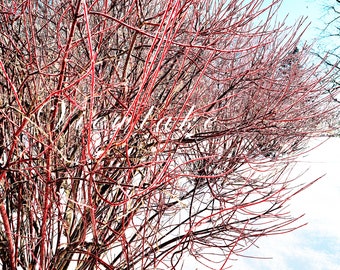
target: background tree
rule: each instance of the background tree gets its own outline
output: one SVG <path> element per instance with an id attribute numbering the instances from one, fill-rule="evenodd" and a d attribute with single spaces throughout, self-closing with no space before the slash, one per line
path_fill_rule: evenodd
<path id="1" fill-rule="evenodd" d="M 274 1 L 269 7 L 262 7 L 262 1 L 133 0 L 107 1 L 0 1 L 0 63 L 1 127 L 0 131 L 1 155 L 1 258 L 3 269 L 180 269 L 189 257 L 213 269 L 226 269 L 232 254 L 240 254 L 262 236 L 288 232 L 297 227 L 286 208 L 286 201 L 306 187 L 294 187 L 294 179 L 289 178 L 289 165 L 299 153 L 308 138 L 319 134 L 321 122 L 332 116 L 331 98 L 323 92 L 330 79 L 320 75 L 319 66 L 308 65 L 308 47 L 299 43 L 302 21 L 292 30 L 274 20 L 279 1 Z"/>
<path id="2" fill-rule="evenodd" d="M 340 52 L 339 39 L 340 35 L 339 31 L 340 13 L 340 1 L 332 1 L 330 2 L 324 2 L 324 12 L 323 17 L 324 27 L 321 31 L 321 39 L 318 44 L 320 44 L 315 52 L 316 55 L 324 61 L 325 66 L 327 70 L 332 72 L 332 78 L 329 83 L 328 92 L 332 95 L 335 102 L 340 103 L 339 97 L 336 96 L 338 90 L 340 86 L 340 82 L 339 73 L 340 68 L 339 64 L 340 58 L 339 59 Z"/>
<path id="3" fill-rule="evenodd" d="M 340 1 L 336 1 L 332 4 L 326 3 L 325 14 L 324 18 L 328 18 L 325 22 L 325 26 L 322 32 L 322 41 L 316 52 L 316 55 L 323 60 L 325 66 L 326 72 L 332 72 L 330 83 L 329 81 L 330 85 L 327 89 L 328 93 L 332 96 L 334 102 L 340 103 L 338 92 L 340 87 L 340 78 L 339 74 L 340 68 L 340 57 L 339 59 L 340 49 L 339 45 L 340 39 L 339 29 L 340 15 Z M 337 130 L 330 135 L 334 135 L 334 133 L 339 137 L 339 130 L 340 126 L 339 119 L 339 113 L 335 118 L 332 125 L 337 127 Z"/>

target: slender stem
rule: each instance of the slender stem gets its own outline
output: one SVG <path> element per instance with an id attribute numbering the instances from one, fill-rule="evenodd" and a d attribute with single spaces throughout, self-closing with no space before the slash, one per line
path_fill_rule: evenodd
<path id="1" fill-rule="evenodd" d="M 15 264 L 14 247 L 10 225 L 6 209 L 3 203 L 1 203 L 0 206 L 0 212 L 3 222 L 5 229 L 6 236 L 7 240 L 8 249 L 8 253 L 10 265 L 10 269 L 15 270 L 16 268 Z"/>

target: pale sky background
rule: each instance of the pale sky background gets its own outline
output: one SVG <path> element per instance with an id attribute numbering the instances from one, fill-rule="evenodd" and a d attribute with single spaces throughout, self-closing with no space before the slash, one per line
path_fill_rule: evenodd
<path id="1" fill-rule="evenodd" d="M 304 182 L 312 180 L 326 173 L 323 178 L 292 200 L 290 206 L 291 212 L 298 215 L 305 213 L 301 223 L 308 222 L 307 226 L 288 234 L 261 239 L 257 242 L 258 248 L 252 248 L 248 251 L 248 255 L 273 258 L 267 260 L 239 258 L 233 264 L 232 270 L 340 270 L 340 173 L 340 138 L 331 138 L 308 155 L 300 158 L 295 170 L 299 172 L 309 168 L 308 172 L 299 180 Z M 288 23 L 292 23 L 300 16 L 306 16 L 312 21 L 312 25 L 304 36 L 307 41 L 317 38 L 320 32 L 317 28 L 322 28 L 327 20 L 325 5 L 337 5 L 335 0 L 322 1 L 304 0 L 284 0 L 279 14 L 283 17 L 289 13 Z M 339 44 L 330 44 L 328 39 L 328 46 L 333 47 Z M 324 42 L 317 40 L 321 45 L 326 46 Z M 313 144 L 321 139 L 310 142 Z"/>

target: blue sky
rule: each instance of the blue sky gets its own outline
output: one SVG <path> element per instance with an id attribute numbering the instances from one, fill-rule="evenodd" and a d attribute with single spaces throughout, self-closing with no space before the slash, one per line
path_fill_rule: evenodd
<path id="1" fill-rule="evenodd" d="M 329 5 L 337 5 L 335 0 L 283 0 L 280 8 L 279 15 L 283 19 L 288 13 L 287 24 L 294 24 L 298 19 L 302 17 L 306 17 L 307 19 L 306 23 L 310 23 L 310 25 L 302 38 L 309 43 L 316 41 L 316 46 L 322 44 L 322 50 L 329 45 L 329 49 L 335 48 L 335 44 L 329 43 L 330 39 L 322 39 L 322 37 L 327 36 L 327 29 L 326 32 L 321 31 L 325 28 L 325 22 L 332 20 L 335 16 L 328 16 L 333 13 L 328 8 Z M 272 0 L 265 0 L 264 3 L 270 3 Z"/>

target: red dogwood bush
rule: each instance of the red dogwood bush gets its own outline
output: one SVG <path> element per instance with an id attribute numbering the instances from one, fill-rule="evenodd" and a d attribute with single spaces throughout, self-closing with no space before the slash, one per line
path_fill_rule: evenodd
<path id="1" fill-rule="evenodd" d="M 0 8 L 0 199 L 0 258 L 3 269 L 180 269 L 187 260 L 193 259 L 213 269 L 230 267 L 230 255 L 240 254 L 260 237 L 288 232 L 297 227 L 285 206 L 288 199 L 306 187 L 294 187 L 294 179 L 289 178 L 287 167 L 301 151 L 307 139 L 318 134 L 325 126 L 319 125 L 332 116 L 330 99 L 324 88 L 328 81 L 327 77 L 319 76 L 319 66 L 308 65 L 308 48 L 299 42 L 302 21 L 292 29 L 274 20 L 279 0 L 264 8 L 261 1 L 221 0 L 112 0 L 1 1 Z"/>

